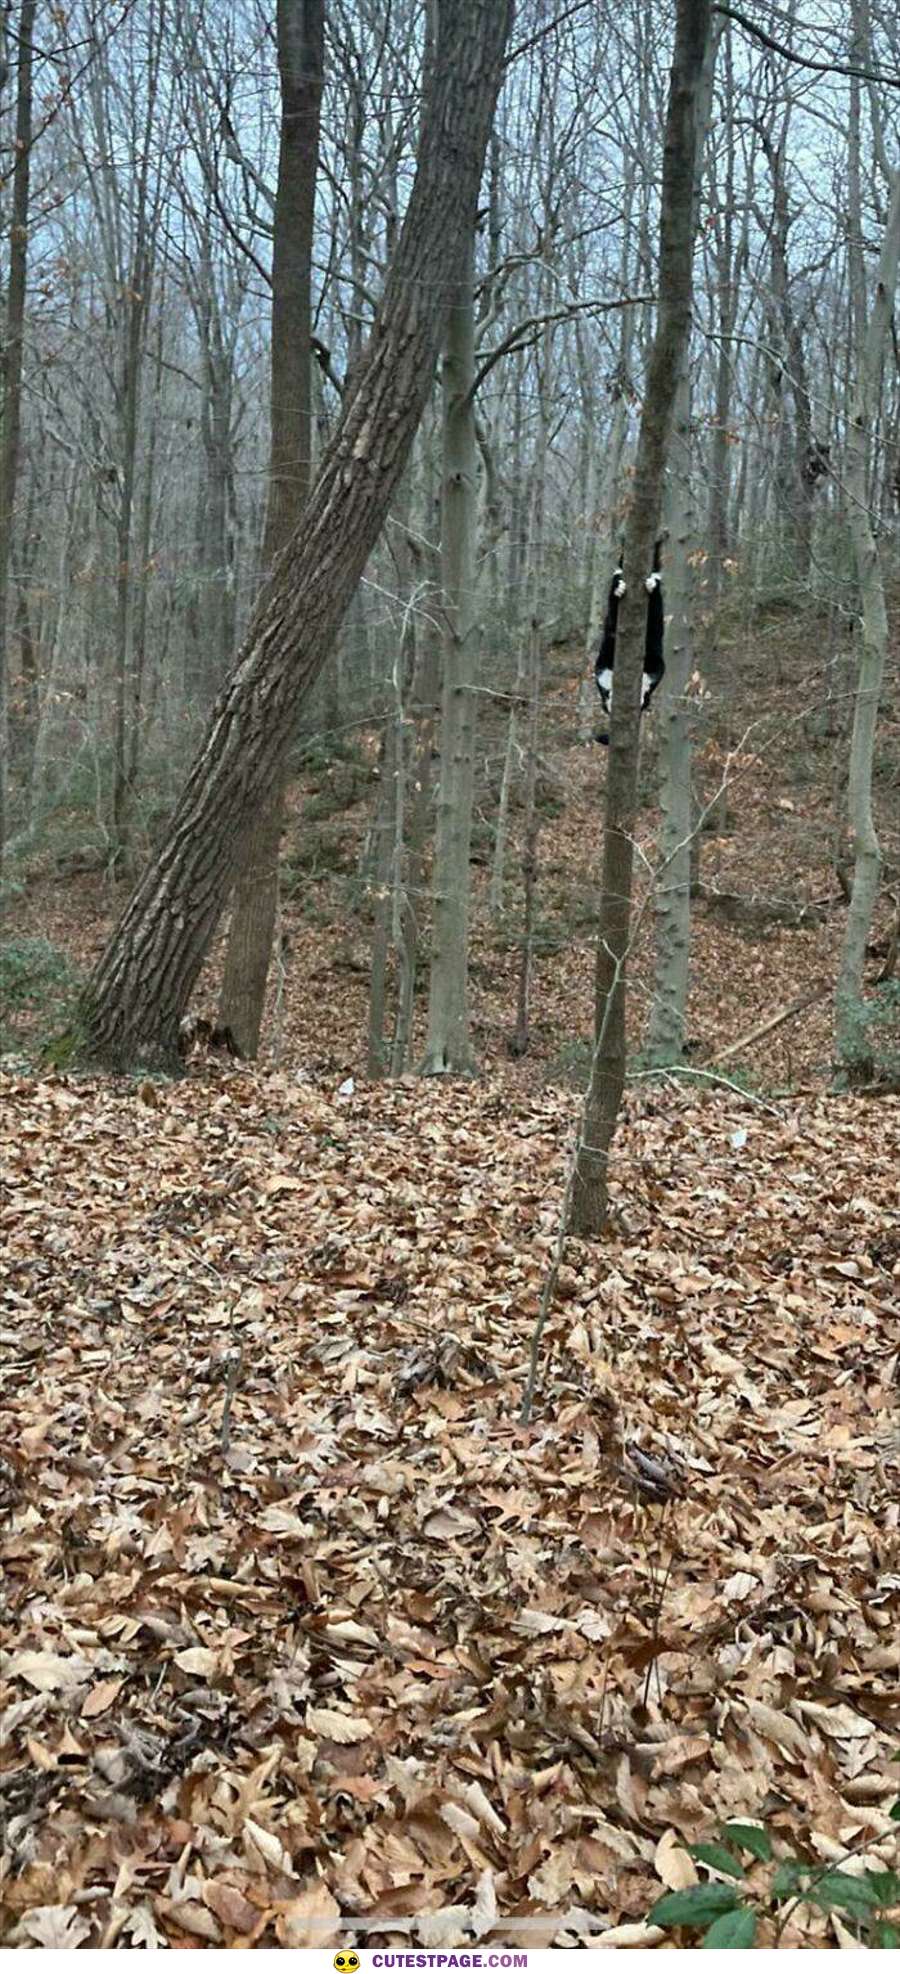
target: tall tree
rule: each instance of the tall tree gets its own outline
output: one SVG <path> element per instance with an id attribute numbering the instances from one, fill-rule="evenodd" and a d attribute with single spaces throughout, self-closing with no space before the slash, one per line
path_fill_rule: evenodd
<path id="1" fill-rule="evenodd" d="M 17 102 L 5 335 L 2 363 L 2 441 L 0 445 L 0 873 L 8 834 L 8 758 L 9 728 L 8 669 L 9 597 L 13 527 L 20 459 L 24 330 L 28 258 L 31 153 L 32 149 L 34 33 L 37 0 L 22 0 L 18 21 Z"/>
<path id="2" fill-rule="evenodd" d="M 79 1040 L 86 1054 L 115 1068 L 139 1061 L 172 1065 L 178 1058 L 179 1027 L 235 874 L 241 837 L 282 777 L 301 699 L 322 670 L 402 474 L 427 397 L 450 297 L 462 274 L 512 15 L 511 0 L 439 0 L 435 55 L 429 76 L 416 175 L 395 256 L 366 349 L 348 383 L 342 417 L 325 457 L 301 527 L 281 553 L 261 597 L 232 676 L 221 694 L 166 837 L 125 911 L 82 998 Z"/>
<path id="3" fill-rule="evenodd" d="M 477 459 L 474 396 L 474 218 L 459 284 L 450 305 L 443 363 L 443 468 L 441 546 L 442 599 L 445 622 L 440 739 L 440 765 L 433 881 L 433 926 L 427 1037 L 423 1069 L 428 1074 L 467 1073 L 472 1067 L 468 1006 L 468 974 L 470 875 L 469 864 L 474 783 L 475 699 L 475 566 L 477 494 Z"/>
<path id="4" fill-rule="evenodd" d="M 277 27 L 281 109 L 279 164 L 273 220 L 270 486 L 263 549 L 263 568 L 267 574 L 298 525 L 309 490 L 311 463 L 311 268 L 324 54 L 324 0 L 278 0 Z M 277 912 L 279 846 L 283 827 L 284 787 L 282 781 L 272 792 L 245 839 L 242 869 L 235 890 L 219 1011 L 220 1023 L 229 1029 L 242 1053 L 253 1058 L 258 1048 Z"/>
<path id="5" fill-rule="evenodd" d="M 696 110 L 710 32 L 711 0 L 678 0 L 665 132 L 661 204 L 657 324 L 648 367 L 635 466 L 633 500 L 625 534 L 624 573 L 628 589 L 619 622 L 615 691 L 611 718 L 602 889 L 596 963 L 595 1045 L 572 1189 L 570 1225 L 574 1234 L 597 1235 L 607 1223 L 608 1163 L 624 1087 L 626 1057 L 626 968 L 631 928 L 643 635 L 643 577 L 650 566 L 659 517 L 671 422 L 691 324 L 694 227 L 694 185 L 697 149 L 702 137 Z"/>
<path id="6" fill-rule="evenodd" d="M 662 869 L 655 889 L 656 953 L 654 996 L 646 1044 L 649 1060 L 655 1065 L 678 1062 L 682 1059 L 689 973 L 692 799 L 690 713 L 687 696 L 693 657 L 696 544 L 698 528 L 693 437 L 690 336 L 685 345 L 676 392 L 663 513 L 667 537 L 666 564 L 667 663 L 658 715 L 661 823 L 659 841 Z M 718 36 L 715 27 L 711 33 L 696 106 L 698 129 L 702 135 L 709 122 Z M 697 236 L 704 148 L 701 135 L 696 146 L 693 235 Z"/>
<path id="7" fill-rule="evenodd" d="M 900 170 L 893 173 L 889 207 L 879 256 L 873 301 L 857 355 L 857 379 L 847 430 L 845 483 L 855 564 L 861 597 L 862 643 L 854 712 L 848 787 L 848 808 L 854 855 L 853 884 L 835 995 L 837 1057 L 845 1068 L 852 1068 L 859 1053 L 859 1004 L 862 996 L 866 951 L 879 885 L 881 856 L 872 803 L 873 757 L 888 636 L 884 578 L 870 508 L 872 435 L 876 420 L 883 363 L 892 320 L 900 260 Z M 857 116 L 851 120 L 849 257 L 853 290 L 861 296 L 865 291 Z"/>

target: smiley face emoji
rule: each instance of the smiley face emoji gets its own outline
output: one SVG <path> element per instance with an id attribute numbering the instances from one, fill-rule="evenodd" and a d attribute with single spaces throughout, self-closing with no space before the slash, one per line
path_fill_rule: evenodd
<path id="1" fill-rule="evenodd" d="M 336 1974 L 357 1974 L 360 1967 L 360 1960 L 358 1954 L 352 1949 L 344 1949 L 337 1952 L 334 1957 L 333 1964 Z"/>

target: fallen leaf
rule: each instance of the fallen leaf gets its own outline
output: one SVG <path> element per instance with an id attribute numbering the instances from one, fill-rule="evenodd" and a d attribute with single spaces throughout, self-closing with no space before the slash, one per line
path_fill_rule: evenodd
<path id="1" fill-rule="evenodd" d="M 48 1693 L 72 1691 L 85 1681 L 91 1671 L 87 1662 L 79 1658 L 65 1657 L 49 1651 L 26 1650 L 12 1656 L 6 1668 L 9 1678 L 22 1680 L 38 1692 Z M 41 1909 L 56 1912 L 63 1908 L 49 1907 Z"/>
<path id="2" fill-rule="evenodd" d="M 264 1509 L 258 1518 L 258 1525 L 267 1532 L 297 1539 L 307 1540 L 313 1537 L 315 1533 L 313 1526 L 305 1522 L 294 1512 L 273 1504 Z"/>
<path id="3" fill-rule="evenodd" d="M 222 1879 L 209 1879 L 203 1884 L 203 1901 L 222 1923 L 234 1931 L 243 1934 L 251 1933 L 261 1917 L 258 1907 L 254 1907 L 237 1888 Z"/>
<path id="4" fill-rule="evenodd" d="M 17 1931 L 43 1948 L 69 1951 L 80 1947 L 90 1934 L 91 1928 L 86 1918 L 72 1905 L 46 1905 L 31 1907 L 20 1920 Z"/>
<path id="5" fill-rule="evenodd" d="M 125 1684 L 124 1678 L 111 1678 L 100 1682 L 89 1691 L 81 1708 L 81 1718 L 91 1719 L 99 1717 L 111 1707 Z"/>
<path id="6" fill-rule="evenodd" d="M 694 1863 L 683 1843 L 674 1830 L 668 1829 L 660 1839 L 654 1854 L 654 1868 L 664 1884 L 672 1891 L 686 1889 L 698 1882 L 698 1874 Z"/>
<path id="7" fill-rule="evenodd" d="M 592 1947 L 607 1948 L 650 1946 L 657 1945 L 665 1936 L 663 1929 L 645 1922 L 637 1922 L 612 1927 L 591 1940 Z"/>
<path id="8" fill-rule="evenodd" d="M 368 1723 L 354 1716 L 326 1708 L 307 1708 L 306 1725 L 310 1732 L 344 1746 L 361 1742 L 371 1736 L 372 1728 Z"/>
<path id="9" fill-rule="evenodd" d="M 748 1703 L 746 1711 L 751 1725 L 763 1738 L 772 1742 L 787 1754 L 805 1759 L 809 1751 L 809 1739 L 802 1729 L 791 1717 L 760 1702 L 754 1701 Z"/>
<path id="10" fill-rule="evenodd" d="M 339 1936 L 341 1917 L 340 1909 L 327 1885 L 322 1880 L 315 1880 L 294 1900 L 280 1907 L 276 1923 L 279 1944 L 284 1947 L 321 1949 L 332 1946 Z"/>
<path id="11" fill-rule="evenodd" d="M 210 1648 L 197 1646 L 185 1649 L 174 1655 L 174 1663 L 185 1672 L 205 1678 L 212 1678 L 218 1670 L 218 1660 L 216 1654 Z"/>

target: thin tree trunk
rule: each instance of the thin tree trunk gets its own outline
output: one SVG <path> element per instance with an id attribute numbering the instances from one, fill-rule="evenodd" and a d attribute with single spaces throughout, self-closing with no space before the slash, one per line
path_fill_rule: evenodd
<path id="1" fill-rule="evenodd" d="M 262 563 L 266 573 L 297 527 L 309 491 L 312 431 L 311 262 L 323 74 L 324 0 L 279 0 L 277 21 L 282 108 L 279 168 L 274 215 L 273 260 L 270 480 Z M 235 888 L 218 1014 L 243 1056 L 257 1056 L 278 910 L 278 858 L 284 818 L 285 784 L 283 771 L 245 837 L 243 867 Z"/>
<path id="2" fill-rule="evenodd" d="M 409 1058 L 425 877 L 425 852 L 432 797 L 432 754 L 434 749 L 440 685 L 437 642 L 432 635 L 422 639 L 413 711 L 416 735 L 411 762 L 412 793 L 405 883 L 401 902 L 397 1000 L 391 1059 L 391 1076 L 402 1075 Z"/>
<path id="3" fill-rule="evenodd" d="M 862 644 L 851 744 L 848 807 L 854 854 L 853 884 L 835 997 L 836 1046 L 841 1065 L 849 1070 L 859 1054 L 859 1006 L 862 998 L 866 949 L 879 887 L 881 858 L 872 805 L 872 765 L 888 634 L 883 574 L 867 501 L 869 450 L 877 408 L 882 365 L 890 327 L 900 260 L 900 171 L 894 177 L 887 220 L 879 260 L 874 298 L 858 359 L 857 385 L 848 425 L 845 477 L 852 540 L 862 603 Z M 864 283 L 858 209 L 851 217 L 853 283 Z"/>
<path id="4" fill-rule="evenodd" d="M 686 363 L 679 384 L 673 423 L 673 442 L 664 509 L 668 537 L 665 585 L 667 630 L 666 671 L 658 698 L 661 827 L 659 840 L 662 867 L 654 898 L 656 921 L 656 966 L 653 1003 L 647 1040 L 647 1057 L 652 1065 L 680 1062 L 683 1056 L 689 963 L 692 806 L 690 727 L 687 691 L 693 656 L 693 573 L 689 557 L 696 538 L 697 516 L 693 483 L 690 374 Z"/>
<path id="5" fill-rule="evenodd" d="M 511 1046 L 514 1056 L 523 1056 L 529 1048 L 534 936 L 536 914 L 539 819 L 537 804 L 537 782 L 541 660 L 545 610 L 545 529 L 547 478 L 550 440 L 549 419 L 552 390 L 552 331 L 548 326 L 544 332 L 537 393 L 538 413 L 529 538 L 529 631 L 527 645 L 527 731 L 522 860 L 523 912 L 516 1017 Z"/>
<path id="6" fill-rule="evenodd" d="M 369 341 L 346 393 L 343 412 L 299 529 L 277 560 L 259 602 L 232 676 L 221 693 L 163 845 L 137 888 L 84 993 L 77 1040 L 86 1056 L 114 1067 L 141 1061 L 171 1066 L 178 1061 L 180 1024 L 235 875 L 241 839 L 284 770 L 300 704 L 322 670 L 402 476 L 431 383 L 448 304 L 463 271 L 473 227 L 483 161 L 501 75 L 512 10 L 509 0 L 442 0 L 435 59 L 429 81 L 416 174 L 396 253 Z"/>
<path id="7" fill-rule="evenodd" d="M 694 566 L 691 557 L 699 533 L 692 423 L 692 392 L 689 336 L 684 349 L 675 400 L 672 438 L 663 509 L 667 536 L 665 594 L 667 630 L 667 657 L 658 713 L 661 824 L 660 837 L 661 870 L 654 897 L 656 925 L 656 959 L 653 1003 L 646 1048 L 652 1064 L 678 1063 L 683 1057 L 689 970 L 692 824 L 690 713 L 686 697 L 693 659 Z M 714 71 L 719 37 L 717 23 L 711 33 L 696 103 L 698 137 L 695 156 L 693 239 L 697 235 L 704 152 L 703 138 L 711 115 Z"/>
<path id="8" fill-rule="evenodd" d="M 572 1189 L 570 1224 L 573 1234 L 597 1236 L 607 1220 L 609 1154 L 618 1119 L 625 1076 L 625 972 L 630 939 L 643 637 L 643 577 L 651 563 L 678 379 L 688 341 L 691 320 L 695 168 L 702 135 L 698 127 L 697 106 L 710 30 L 710 0 L 678 0 L 674 51 L 666 123 L 661 204 L 658 319 L 649 364 L 635 468 L 634 495 L 626 533 L 624 572 L 629 589 L 619 621 L 616 661 L 616 686 L 611 716 L 603 878 L 596 966 L 596 1038 Z"/>
<path id="9" fill-rule="evenodd" d="M 446 620 L 440 742 L 440 768 L 433 887 L 433 944 L 429 994 L 428 1029 L 423 1074 L 468 1073 L 473 1068 L 468 1009 L 468 967 L 471 827 L 474 780 L 474 684 L 476 476 L 477 447 L 473 396 L 474 374 L 473 232 L 466 244 L 465 264 L 449 311 L 443 371 L 444 406 L 442 544 L 443 608 Z"/>
<path id="10" fill-rule="evenodd" d="M 30 178 L 33 108 L 33 38 L 37 0 L 22 0 L 18 26 L 18 58 L 15 161 L 13 173 L 9 268 L 4 349 L 2 354 L 3 428 L 0 450 L 0 876 L 9 829 L 9 719 L 8 650 L 10 619 L 9 596 L 13 530 L 20 455 L 25 308 L 28 264 Z"/>

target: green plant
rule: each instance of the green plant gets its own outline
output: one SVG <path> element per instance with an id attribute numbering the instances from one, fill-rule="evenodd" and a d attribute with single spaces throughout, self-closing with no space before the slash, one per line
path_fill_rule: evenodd
<path id="1" fill-rule="evenodd" d="M 900 980 L 894 979 L 879 983 L 866 1001 L 854 1002 L 847 1011 L 844 1049 L 844 1077 L 848 1084 L 892 1082 L 900 1076 Z"/>
<path id="2" fill-rule="evenodd" d="M 27 1036 L 41 1047 L 48 1033 L 55 1031 L 70 1009 L 79 986 L 79 976 L 64 953 L 43 938 L 31 939 L 9 940 L 0 950 L 0 1046 L 6 1048 L 19 1047 Z"/>
<path id="3" fill-rule="evenodd" d="M 313 829 L 296 845 L 281 863 L 282 892 L 285 898 L 290 898 L 308 881 L 347 872 L 353 865 L 353 847 L 340 837 Z"/>
<path id="4" fill-rule="evenodd" d="M 336 735 L 332 736 L 312 735 L 298 743 L 294 759 L 294 765 L 298 773 L 311 774 L 327 772 L 335 762 L 356 765 L 367 770 L 371 778 L 372 768 L 365 751 L 355 742 Z"/>
<path id="5" fill-rule="evenodd" d="M 900 1910 L 900 1872 L 864 1868 L 855 1873 L 830 1864 L 823 1866 L 789 1853 L 776 1858 L 773 1841 L 763 1824 L 731 1820 L 721 1827 L 717 1841 L 685 1846 L 693 1860 L 717 1875 L 659 1898 L 648 1914 L 650 1924 L 702 1934 L 703 1948 L 751 1948 L 757 1945 L 760 1921 L 768 1921 L 766 1944 L 778 1945 L 790 1916 L 804 1904 L 825 1913 L 837 1912 L 860 1946 L 880 1949 L 900 1946 L 900 1922 L 888 1916 Z M 761 1886 L 748 1887 L 744 1857 L 772 1868 Z M 893 1821 L 900 1820 L 899 1802 L 890 1811 Z"/>

